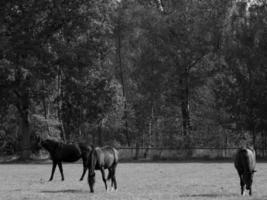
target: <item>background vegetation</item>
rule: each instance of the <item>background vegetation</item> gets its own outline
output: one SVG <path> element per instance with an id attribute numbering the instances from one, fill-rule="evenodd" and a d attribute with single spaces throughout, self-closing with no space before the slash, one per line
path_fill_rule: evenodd
<path id="1" fill-rule="evenodd" d="M 258 1 L 249 4 L 244 1 L 224 0 L 122 0 L 60 1 L 48 0 L 3 0 L 0 4 L 0 124 L 1 150 L 6 153 L 20 153 L 23 160 L 30 156 L 31 142 L 35 135 L 60 139 L 66 142 L 83 141 L 100 145 L 111 144 L 116 146 L 147 147 L 169 147 L 176 148 L 205 147 L 236 147 L 245 143 L 251 144 L 258 148 L 266 148 L 267 110 L 267 22 L 266 1 Z"/>

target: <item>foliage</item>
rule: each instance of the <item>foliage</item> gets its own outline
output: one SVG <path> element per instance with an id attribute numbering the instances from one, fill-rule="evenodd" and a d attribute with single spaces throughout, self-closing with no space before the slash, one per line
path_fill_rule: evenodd
<path id="1" fill-rule="evenodd" d="M 217 88 L 215 88 L 217 105 L 225 108 L 226 112 L 230 114 L 230 119 L 235 125 L 234 130 L 244 132 L 249 131 L 253 137 L 253 145 L 256 145 L 256 134 L 265 130 L 266 122 L 265 112 L 266 108 L 265 99 L 266 101 L 266 66 L 265 68 L 266 58 L 265 51 L 262 45 L 266 43 L 266 20 L 265 5 L 256 5 L 249 8 L 249 12 L 250 16 L 246 16 L 242 12 L 236 13 L 240 17 L 233 16 L 232 26 L 226 36 L 224 47 L 224 54 L 225 63 L 222 67 L 223 73 L 218 74 L 216 77 L 216 82 Z"/>
<path id="2" fill-rule="evenodd" d="M 242 2 L 223 0 L 207 0 L 197 1 L 175 0 L 147 1 L 132 0 L 112 1 L 102 0 L 65 2 L 65 1 L 5 1 L 1 1 L 0 24 L 0 129 L 7 135 L 16 138 L 21 149 L 28 147 L 33 133 L 46 137 L 50 135 L 59 137 L 66 141 L 87 140 L 91 143 L 125 145 L 134 145 L 138 147 L 164 146 L 180 148 L 186 148 L 194 146 L 206 146 L 223 147 L 240 145 L 241 140 L 252 142 L 256 146 L 267 146 L 266 127 L 267 119 L 266 108 L 267 96 L 266 81 L 267 73 L 265 65 L 266 61 L 266 3 L 249 4 Z"/>

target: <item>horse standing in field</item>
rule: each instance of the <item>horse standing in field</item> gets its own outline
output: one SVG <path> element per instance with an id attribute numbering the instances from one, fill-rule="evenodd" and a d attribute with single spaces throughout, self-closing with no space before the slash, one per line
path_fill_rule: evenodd
<path id="1" fill-rule="evenodd" d="M 249 195 L 252 195 L 252 185 L 254 172 L 257 172 L 255 171 L 256 159 L 255 150 L 251 148 L 240 148 L 237 152 L 235 159 L 235 167 L 238 172 L 240 178 L 241 194 L 241 195 L 245 195 L 244 188 L 246 185 L 246 189 L 249 190 Z"/>
<path id="2" fill-rule="evenodd" d="M 61 175 L 61 180 L 64 181 L 64 176 L 63 171 L 62 162 L 74 162 L 82 158 L 83 162 L 83 172 L 80 181 L 82 181 L 86 172 L 87 168 L 87 160 L 90 150 L 90 146 L 87 145 L 83 143 L 67 144 L 63 144 L 65 143 L 55 141 L 50 139 L 47 139 L 40 142 L 41 147 L 42 147 L 48 151 L 53 162 L 51 175 L 49 181 L 52 181 L 57 164 L 58 165 Z"/>
<path id="3" fill-rule="evenodd" d="M 117 189 L 116 173 L 116 169 L 118 162 L 118 152 L 115 148 L 108 146 L 106 146 L 101 148 L 97 147 L 97 148 L 92 147 L 92 149 L 89 155 L 88 162 L 88 171 L 89 169 L 88 178 L 88 183 L 90 188 L 90 192 L 94 193 L 95 175 L 95 170 L 100 170 L 102 175 L 102 179 L 105 185 L 105 189 L 108 190 L 107 184 L 107 180 L 111 180 L 111 190 L 113 187 L 113 185 L 116 191 Z M 106 180 L 105 173 L 105 169 L 108 169 L 108 176 Z"/>

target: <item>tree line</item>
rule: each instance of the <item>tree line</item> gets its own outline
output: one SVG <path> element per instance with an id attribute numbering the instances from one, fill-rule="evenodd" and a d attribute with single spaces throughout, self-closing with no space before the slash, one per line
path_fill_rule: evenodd
<path id="1" fill-rule="evenodd" d="M 82 1 L 47 0 L 41 1 L 5 0 L 0 2 L 0 96 L 1 100 L 0 111 L 0 137 L 4 140 L 9 140 L 16 150 L 21 152 L 22 159 L 30 156 L 30 146 L 33 135 L 57 137 L 66 142 L 84 140 L 101 145 L 109 143 L 113 145 L 139 147 L 168 147 L 187 148 L 195 146 L 225 147 L 236 146 L 246 142 L 252 144 L 257 148 L 266 148 L 267 111 L 267 70 L 266 66 L 267 34 L 266 1 L 257 1 L 253 4 L 249 4 L 244 1 L 214 0 L 141 0 L 102 0 Z"/>

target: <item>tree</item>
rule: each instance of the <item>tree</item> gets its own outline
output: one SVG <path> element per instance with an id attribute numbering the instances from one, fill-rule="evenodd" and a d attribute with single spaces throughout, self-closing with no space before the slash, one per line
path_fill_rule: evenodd
<path id="1" fill-rule="evenodd" d="M 51 19 L 53 25 L 53 10 L 50 10 L 52 4 L 48 2 L 41 2 L 11 1 L 13 2 L 4 1 L 1 7 L 2 11 L 1 16 L 2 21 L 1 26 L 1 41 L 2 45 L 1 52 L 1 69 L 3 73 L 3 76 L 1 80 L 1 91 L 7 99 L 8 103 L 14 104 L 16 107 L 20 116 L 21 120 L 20 124 L 22 137 L 22 159 L 28 159 L 30 152 L 30 125 L 29 116 L 31 109 L 32 101 L 39 97 L 38 84 L 42 76 L 49 76 L 48 67 L 49 69 L 49 55 L 48 48 L 44 45 L 48 39 L 49 35 L 54 33 L 57 28 L 50 24 Z"/>
<path id="2" fill-rule="evenodd" d="M 21 119 L 22 151 L 22 159 L 29 159 L 30 151 L 30 118 L 31 112 L 34 112 L 34 105 L 42 99 L 46 98 L 48 94 L 44 87 L 44 80 L 48 82 L 55 80 L 57 74 L 61 76 L 60 82 L 65 84 L 63 89 L 67 88 L 76 89 L 75 86 L 79 86 L 86 89 L 89 76 L 93 67 L 97 66 L 100 56 L 106 53 L 108 44 L 104 41 L 100 41 L 103 36 L 109 34 L 112 29 L 109 23 L 108 14 L 104 12 L 114 8 L 115 2 L 104 2 L 94 1 L 86 2 L 82 1 L 69 2 L 47 1 L 40 2 L 34 1 L 29 2 L 23 1 L 2 2 L 1 9 L 1 18 L 3 23 L 1 23 L 1 72 L 3 72 L 1 83 L 1 92 L 8 103 L 16 106 Z M 93 80 L 101 79 L 95 83 L 103 86 L 99 87 L 104 91 L 106 83 L 100 75 Z M 64 91 L 61 92 L 59 97 L 66 97 Z M 69 87 L 67 81 L 71 81 L 73 85 Z M 93 77 L 98 73 L 90 75 Z M 64 105 L 68 105 L 66 100 Z M 104 105 L 102 109 L 107 109 Z M 86 75 L 80 77 L 83 73 Z M 70 91 L 70 97 L 73 90 Z"/>
<path id="3" fill-rule="evenodd" d="M 223 73 L 217 77 L 217 83 L 218 87 L 216 89 L 217 99 L 217 103 L 222 106 L 231 114 L 231 118 L 235 125 L 235 129 L 244 133 L 248 130 L 252 137 L 252 144 L 257 148 L 256 139 L 257 133 L 263 131 L 266 123 L 263 111 L 266 107 L 265 103 L 258 103 L 263 102 L 266 97 L 265 94 L 266 71 L 265 66 L 266 60 L 264 43 L 266 31 L 264 27 L 266 26 L 264 19 L 266 19 L 265 4 L 254 5 L 247 11 L 247 3 L 240 3 L 236 5 L 236 11 L 231 17 L 231 23 L 227 33 L 224 45 L 224 55 L 225 63 L 223 66 Z"/>

